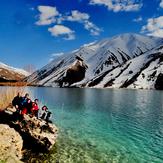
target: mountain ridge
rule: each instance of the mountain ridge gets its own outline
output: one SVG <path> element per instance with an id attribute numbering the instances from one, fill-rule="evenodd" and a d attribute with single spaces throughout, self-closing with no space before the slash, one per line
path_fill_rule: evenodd
<path id="1" fill-rule="evenodd" d="M 0 82 L 10 82 L 17 81 L 21 80 L 31 74 L 28 73 L 28 72 L 22 69 L 16 68 L 13 67 L 5 64 L 1 62 L 0 63 Z"/>
<path id="2" fill-rule="evenodd" d="M 98 41 L 92 43 L 86 44 L 77 49 L 76 50 L 58 57 L 48 64 L 28 77 L 26 81 L 40 85 L 47 86 L 58 86 L 58 80 L 62 80 L 62 77 L 66 75 L 66 70 L 76 61 L 76 56 L 80 56 L 88 67 L 86 71 L 85 76 L 82 81 L 77 83 L 73 83 L 72 86 L 77 86 L 81 87 L 84 86 L 88 87 L 92 87 L 89 83 L 96 78 L 104 73 L 107 74 L 114 71 L 123 65 L 125 65 L 131 61 L 140 67 L 143 67 L 143 63 L 139 60 L 137 62 L 141 62 L 137 64 L 135 58 L 145 55 L 150 55 L 147 53 L 155 53 L 160 51 L 155 49 L 163 45 L 163 39 L 149 36 L 143 36 L 138 34 L 126 33 L 109 38 Z M 106 85 L 96 85 L 92 86 L 101 88 L 106 87 Z M 124 71 L 132 67 L 129 65 L 122 71 Z M 118 79 L 123 74 L 119 74 L 116 78 Z M 115 85 L 115 87 L 120 88 L 121 85 Z M 162 47 L 160 50 L 162 55 Z M 145 56 L 143 60 L 147 59 Z M 114 87 L 113 84 L 112 84 L 111 88 Z M 125 83 L 121 82 L 122 85 Z M 133 68 L 133 63 L 131 64 Z M 133 73 L 129 72 L 131 73 L 129 76 Z"/>

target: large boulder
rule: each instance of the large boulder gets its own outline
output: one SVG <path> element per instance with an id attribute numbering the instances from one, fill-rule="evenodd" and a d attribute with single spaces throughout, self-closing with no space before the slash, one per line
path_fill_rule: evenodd
<path id="1" fill-rule="evenodd" d="M 10 163 L 12 163 L 21 162 L 19 161 L 22 157 L 22 152 L 23 142 L 22 138 L 19 133 L 14 130 L 14 129 L 9 127 L 9 126 L 4 124 L 0 124 L 0 162 L 2 161 Z"/>
<path id="2" fill-rule="evenodd" d="M 35 117 L 31 117 L 28 115 L 24 115 L 24 117 L 23 121 L 17 123 L 19 129 L 21 134 L 25 141 L 25 146 L 26 146 L 38 151 L 46 151 L 50 150 L 55 143 L 58 135 L 58 131 L 57 127 L 53 124 L 51 123 L 47 123 L 46 121 L 39 119 L 38 119 Z M 31 142 L 34 144 L 29 144 L 29 142 Z"/>
<path id="3" fill-rule="evenodd" d="M 7 124 L 11 127 L 15 129 L 21 136 L 23 140 L 23 148 L 33 150 L 39 152 L 47 151 L 50 150 L 55 143 L 58 135 L 58 131 L 57 127 L 53 124 L 52 123 L 48 123 L 45 121 L 41 119 L 36 119 L 38 118 L 28 115 L 24 115 L 23 117 L 15 112 L 14 110 L 10 109 L 0 112 L 0 123 Z"/>

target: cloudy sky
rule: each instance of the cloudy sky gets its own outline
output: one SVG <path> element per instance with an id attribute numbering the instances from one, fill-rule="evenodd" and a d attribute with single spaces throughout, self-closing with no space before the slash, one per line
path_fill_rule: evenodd
<path id="1" fill-rule="evenodd" d="M 163 37 L 163 0 L 0 0 L 1 3 L 0 8 L 0 61 L 13 66 L 21 68 L 29 64 L 34 64 L 38 69 L 47 63 L 51 57 L 54 57 L 78 48 L 79 47 L 84 44 L 123 33 L 140 33 L 144 35 L 148 35 L 160 37 Z"/>

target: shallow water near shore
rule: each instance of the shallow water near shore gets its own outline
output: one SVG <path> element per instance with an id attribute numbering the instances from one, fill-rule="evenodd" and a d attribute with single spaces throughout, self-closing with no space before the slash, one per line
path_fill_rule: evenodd
<path id="1" fill-rule="evenodd" d="M 46 160 L 47 162 L 72 163 L 100 163 L 107 163 L 111 162 L 118 163 L 143 163 L 147 162 L 158 163 L 163 163 L 163 91 L 141 90 L 123 90 L 105 89 L 107 90 L 99 89 L 82 89 L 40 88 L 28 87 L 27 91 L 31 94 L 33 98 L 39 98 L 42 103 L 47 105 L 53 113 L 53 121 L 59 129 L 59 136 L 56 144 L 50 153 L 36 158 L 39 162 Z"/>

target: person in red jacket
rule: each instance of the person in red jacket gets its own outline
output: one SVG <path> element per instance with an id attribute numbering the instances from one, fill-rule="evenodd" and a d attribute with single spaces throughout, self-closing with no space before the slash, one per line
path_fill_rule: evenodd
<path id="1" fill-rule="evenodd" d="M 32 109 L 31 110 L 32 114 L 38 118 L 38 114 L 39 108 L 38 103 L 38 99 L 35 99 L 33 103 L 32 104 Z"/>

